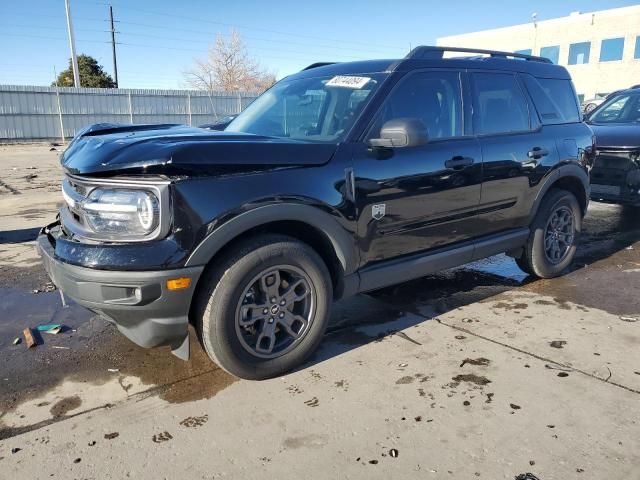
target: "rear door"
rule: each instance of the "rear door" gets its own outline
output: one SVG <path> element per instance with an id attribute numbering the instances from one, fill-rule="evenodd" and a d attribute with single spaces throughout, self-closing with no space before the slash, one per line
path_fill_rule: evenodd
<path id="1" fill-rule="evenodd" d="M 478 235 L 485 235 L 527 225 L 537 185 L 546 169 L 545 164 L 555 165 L 558 158 L 554 135 L 542 128 L 534 108 L 517 74 L 505 72 L 475 72 L 470 73 L 473 99 L 473 128 L 480 141 L 483 159 L 483 177 L 479 213 L 473 220 Z"/>

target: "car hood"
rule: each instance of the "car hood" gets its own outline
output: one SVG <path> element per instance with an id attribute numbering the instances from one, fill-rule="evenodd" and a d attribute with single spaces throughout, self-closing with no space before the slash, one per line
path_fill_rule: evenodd
<path id="1" fill-rule="evenodd" d="M 635 149 L 640 147 L 640 123 L 634 124 L 602 124 L 590 123 L 589 125 L 596 137 L 596 148 L 600 149 L 607 148 L 611 148 L 624 150 L 629 149 Z"/>
<path id="2" fill-rule="evenodd" d="M 198 128 L 173 124 L 149 125 L 95 124 L 85 128 L 77 134 L 62 156 L 61 164 L 68 173 L 76 175 L 149 174 L 178 175 L 235 173 L 246 171 L 256 171 L 281 167 L 320 165 L 329 161 L 336 149 L 336 145 L 310 143 L 278 138 L 239 133 L 209 131 Z"/>

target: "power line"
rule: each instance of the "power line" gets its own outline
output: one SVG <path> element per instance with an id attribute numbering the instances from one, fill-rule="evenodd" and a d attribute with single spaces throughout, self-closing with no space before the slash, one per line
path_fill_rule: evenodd
<path id="1" fill-rule="evenodd" d="M 242 37 L 245 40 L 251 40 L 285 44 L 290 44 L 292 40 L 274 39 L 259 37 L 247 36 L 243 34 Z M 357 48 L 332 45 L 318 43 L 314 43 L 314 46 L 320 47 L 333 48 L 331 49 L 339 48 L 342 50 L 365 52 L 371 52 L 372 49 Z M 121 24 L 146 27 L 148 28 L 159 29 L 166 31 L 167 27 L 163 26 L 136 22 L 132 22 L 119 20 L 115 23 Z M 209 31 L 197 30 L 181 28 L 177 28 L 172 26 L 171 31 L 180 31 L 195 34 L 200 34 L 209 36 L 211 38 L 213 32 Z M 128 35 L 151 36 L 147 34 L 135 33 L 127 33 Z M 403 51 L 406 49 L 400 47 L 392 47 L 394 49 L 399 51 Z M 221 35 L 225 37 L 230 36 L 216 31 L 216 35 Z M 168 38 L 163 36 L 160 38 Z"/>
<path id="2" fill-rule="evenodd" d="M 14 33 L 0 32 L 0 36 L 7 36 L 22 37 L 35 38 L 51 40 L 62 41 L 67 41 L 67 39 L 60 37 L 53 37 L 36 35 L 28 34 L 22 34 Z M 78 40 L 82 43 L 98 43 L 102 44 L 109 43 L 111 42 L 94 40 L 82 39 L 84 40 Z"/>
<path id="3" fill-rule="evenodd" d="M 206 19 L 162 12 L 156 12 L 138 8 L 111 2 L 112 4 L 125 9 L 153 15 L 168 17 L 174 19 L 178 18 L 198 22 L 220 25 L 248 30 L 262 31 L 275 34 L 303 38 L 326 41 L 330 41 L 339 43 L 343 45 L 346 43 L 362 45 L 379 48 L 394 49 L 399 49 L 395 46 L 383 45 L 378 45 L 367 42 L 352 41 L 341 39 L 336 39 L 286 32 L 258 27 L 254 27 L 238 24 L 234 24 Z M 106 3 L 100 3 L 103 5 L 110 5 Z M 101 4 L 97 2 L 95 4 Z"/>
<path id="4" fill-rule="evenodd" d="M 122 36 L 132 36 L 152 38 L 185 42 L 192 43 L 202 44 L 203 40 L 195 40 L 176 37 L 171 37 L 156 35 L 139 34 L 117 31 Z M 327 55 L 326 51 L 321 53 L 317 52 L 307 51 L 282 49 L 278 48 L 278 52 L 292 53 L 305 55 L 307 58 L 311 55 Z M 273 48 L 269 47 L 251 47 L 250 50 L 264 50 L 273 51 Z M 338 55 L 346 58 L 361 59 L 363 56 L 353 56 L 341 54 L 339 53 Z M 159 45 L 158 48 L 166 48 L 163 46 Z M 332 53 L 328 55 L 335 55 Z M 128 43 L 122 43 L 126 45 Z"/>

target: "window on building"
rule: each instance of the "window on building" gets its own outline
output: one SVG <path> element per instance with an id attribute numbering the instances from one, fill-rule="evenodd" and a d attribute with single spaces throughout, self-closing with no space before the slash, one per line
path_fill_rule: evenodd
<path id="1" fill-rule="evenodd" d="M 540 48 L 540 56 L 551 60 L 554 64 L 558 64 L 559 60 L 559 54 L 560 46 L 548 46 Z"/>
<path id="2" fill-rule="evenodd" d="M 568 64 L 571 65 L 582 64 L 586 64 L 589 62 L 590 46 L 590 42 L 583 42 L 579 43 L 571 44 L 569 50 L 569 55 Z"/>
<path id="3" fill-rule="evenodd" d="M 624 38 L 614 38 L 602 40 L 601 44 L 600 59 L 601 62 L 621 60 L 623 55 L 624 43 Z"/>
<path id="4" fill-rule="evenodd" d="M 523 50 L 518 50 L 514 51 L 514 53 L 519 54 L 528 55 L 532 55 L 532 49 L 521 49 Z"/>
<path id="5" fill-rule="evenodd" d="M 475 73 L 473 77 L 474 91 L 474 130 L 480 134 L 491 134 L 524 131 L 530 130 L 529 112 L 525 97 L 514 76 L 509 74 L 485 73 Z"/>
<path id="6" fill-rule="evenodd" d="M 634 58 L 636 59 L 640 59 L 640 36 L 637 36 L 636 38 L 635 47 Z"/>

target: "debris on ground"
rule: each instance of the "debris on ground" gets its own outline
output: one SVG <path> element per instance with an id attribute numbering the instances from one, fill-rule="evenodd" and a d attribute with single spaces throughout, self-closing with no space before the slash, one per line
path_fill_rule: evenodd
<path id="1" fill-rule="evenodd" d="M 38 175 L 34 173 L 24 176 L 26 180 L 30 180 L 34 179 L 38 177 Z"/>
<path id="2" fill-rule="evenodd" d="M 393 448 L 391 450 L 390 448 L 389 455 L 393 458 L 397 458 L 399 453 L 397 449 Z"/>
<path id="3" fill-rule="evenodd" d="M 64 327 L 60 324 L 42 324 L 35 328 L 40 332 L 42 332 L 55 335 L 61 332 Z"/>
<path id="4" fill-rule="evenodd" d="M 394 335 L 395 335 L 417 345 L 422 345 L 421 343 L 408 336 L 406 333 L 402 332 L 395 332 Z"/>
<path id="5" fill-rule="evenodd" d="M 42 286 L 43 287 L 37 288 L 32 290 L 32 293 L 36 294 L 43 293 L 48 293 L 56 290 L 58 288 L 51 282 L 47 282 L 47 283 Z"/>
<path id="6" fill-rule="evenodd" d="M 32 330 L 29 328 L 25 328 L 23 331 L 23 336 L 24 336 L 27 347 L 27 348 L 31 348 L 35 346 L 38 344 L 35 338 L 34 337 Z"/>
<path id="7" fill-rule="evenodd" d="M 634 322 L 638 322 L 640 319 L 640 318 L 636 317 L 626 316 L 619 316 L 620 320 L 633 323 Z"/>
<path id="8" fill-rule="evenodd" d="M 111 373 L 115 373 L 119 372 L 119 369 L 114 368 L 110 368 L 106 370 Z"/>
<path id="9" fill-rule="evenodd" d="M 487 366 L 490 364 L 490 360 L 486 358 L 482 357 L 474 359 L 469 358 L 465 358 L 460 365 L 460 367 L 464 367 L 465 364 L 468 364 L 476 366 Z"/>
<path id="10" fill-rule="evenodd" d="M 531 473 L 525 473 L 523 474 L 517 475 L 515 478 L 515 480 L 540 480 L 538 477 Z"/>
<path id="11" fill-rule="evenodd" d="M 15 448 L 12 448 L 11 453 L 14 454 L 15 454 L 21 451 L 22 449 L 17 447 L 13 447 Z"/>
<path id="12" fill-rule="evenodd" d="M 111 440 L 116 438 L 119 436 L 119 432 L 113 432 L 104 435 L 104 439 Z"/>
<path id="13" fill-rule="evenodd" d="M 464 382 L 473 383 L 479 385 L 485 385 L 490 383 L 492 381 L 483 376 L 479 376 L 474 374 L 465 374 L 463 375 L 458 375 L 451 378 L 455 382 Z"/>
<path id="14" fill-rule="evenodd" d="M 553 348 L 563 348 L 563 346 L 567 344 L 567 342 L 563 340 L 553 340 L 555 341 L 551 341 L 549 345 Z"/>
<path id="15" fill-rule="evenodd" d="M 516 404 L 510 403 L 510 407 L 514 410 L 518 410 L 522 407 Z"/>
<path id="16" fill-rule="evenodd" d="M 20 337 L 16 337 L 13 341 L 12 343 L 13 345 L 17 345 L 21 343 L 21 339 Z"/>
<path id="17" fill-rule="evenodd" d="M 70 347 L 62 346 L 51 346 L 51 348 L 55 349 L 70 350 Z"/>

